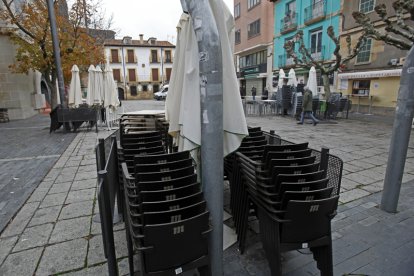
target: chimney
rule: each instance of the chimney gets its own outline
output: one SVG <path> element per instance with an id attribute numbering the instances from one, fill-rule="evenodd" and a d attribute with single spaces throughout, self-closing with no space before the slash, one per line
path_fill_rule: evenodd
<path id="1" fill-rule="evenodd" d="M 144 35 L 143 34 L 139 34 L 140 40 L 140 44 L 144 44 L 143 37 Z"/>

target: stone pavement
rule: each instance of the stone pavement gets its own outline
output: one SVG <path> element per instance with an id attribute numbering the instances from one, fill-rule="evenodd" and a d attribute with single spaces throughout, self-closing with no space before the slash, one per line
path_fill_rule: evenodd
<path id="1" fill-rule="evenodd" d="M 250 126 L 261 126 L 267 130 L 274 129 L 281 137 L 296 142 L 309 141 L 312 148 L 329 147 L 332 153 L 342 158 L 345 162 L 339 211 L 333 223 L 335 276 L 347 273 L 360 273 L 370 275 L 414 275 L 414 234 L 414 180 L 414 155 L 413 138 L 411 142 L 406 165 L 398 214 L 390 214 L 383 212 L 378 208 L 384 175 L 390 136 L 391 126 L 380 121 L 375 123 L 355 120 L 342 120 L 337 124 L 304 125 L 298 126 L 291 118 L 269 117 L 249 117 L 248 121 Z M 92 132 L 80 132 L 59 159 L 12 221 L 0 236 L 0 275 L 47 275 L 54 274 L 77 275 L 107 275 L 107 268 L 103 252 L 100 226 L 91 219 L 98 211 L 96 201 L 96 171 L 94 149 L 97 139 L 109 135 L 111 132 L 101 130 L 98 135 Z M 270 275 L 267 263 L 253 220 L 245 255 L 239 255 L 235 244 L 224 252 L 225 275 Z M 294 251 L 284 255 L 283 269 L 285 275 L 317 275 L 316 265 L 307 251 L 298 252 Z M 128 273 L 127 255 L 123 225 L 119 224 L 115 228 L 115 238 L 121 276 Z M 162 108 L 162 102 L 142 101 L 140 102 L 123 102 L 125 110 Z M 228 198 L 228 189 L 225 194 Z M 227 223 L 231 225 L 231 219 Z"/>
<path id="2" fill-rule="evenodd" d="M 33 191 L 39 184 L 77 134 L 71 133 L 63 134 L 61 130 L 55 133 L 49 134 L 50 119 L 48 115 L 37 115 L 29 119 L 13 121 L 0 124 L 1 139 L 0 150 L 0 233 L 7 224 L 21 207 Z"/>

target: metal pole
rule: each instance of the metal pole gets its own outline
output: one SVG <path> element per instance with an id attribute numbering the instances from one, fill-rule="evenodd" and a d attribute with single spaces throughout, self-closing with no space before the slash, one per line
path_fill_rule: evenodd
<path id="1" fill-rule="evenodd" d="M 201 139 L 201 176 L 203 189 L 210 213 L 212 228 L 212 232 L 210 238 L 211 273 L 218 276 L 223 275 L 223 162 L 223 115 L 222 56 L 220 40 L 218 31 L 211 7 L 208 0 L 186 0 L 188 11 L 191 16 L 198 44 L 200 75 Z"/>
<path id="2" fill-rule="evenodd" d="M 397 208 L 400 191 L 404 169 L 409 142 L 414 111 L 414 56 L 414 51 L 412 47 L 403 66 L 399 91 L 391 140 L 387 166 L 381 203 L 381 209 L 388 212 L 396 212 Z"/>
<path id="3" fill-rule="evenodd" d="M 50 23 L 52 40 L 54 53 L 54 58 L 58 81 L 58 86 L 61 104 L 64 108 L 66 105 L 65 106 L 64 89 L 64 81 L 62 68 L 61 61 L 59 44 L 57 32 L 56 20 L 53 2 L 53 0 L 47 0 L 48 12 Z"/>
<path id="4" fill-rule="evenodd" d="M 125 65 L 124 52 L 124 48 L 123 46 L 121 47 L 122 59 L 123 74 L 124 76 L 123 75 L 124 88 L 124 92 L 125 100 L 127 100 L 127 95 L 126 78 L 126 72 Z M 124 43 L 123 41 L 122 43 Z"/>

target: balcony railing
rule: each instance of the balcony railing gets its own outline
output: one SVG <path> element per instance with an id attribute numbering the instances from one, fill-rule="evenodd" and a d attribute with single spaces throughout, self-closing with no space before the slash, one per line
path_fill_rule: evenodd
<path id="1" fill-rule="evenodd" d="M 280 22 L 280 31 L 282 34 L 296 30 L 298 24 L 297 23 L 297 13 L 288 13 Z"/>
<path id="2" fill-rule="evenodd" d="M 308 25 L 319 21 L 323 19 L 326 15 L 326 0 L 321 0 L 317 2 L 306 8 L 305 9 L 305 14 L 304 23 Z"/>
<path id="3" fill-rule="evenodd" d="M 289 57 L 288 59 L 287 54 L 283 54 L 278 56 L 278 67 L 281 68 L 286 67 L 290 67 L 294 65 L 294 61 L 293 58 Z"/>

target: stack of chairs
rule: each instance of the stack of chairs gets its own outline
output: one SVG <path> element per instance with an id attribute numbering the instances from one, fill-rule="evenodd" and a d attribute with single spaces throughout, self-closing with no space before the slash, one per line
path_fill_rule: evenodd
<path id="1" fill-rule="evenodd" d="M 133 271 L 132 246 L 140 252 L 141 262 L 141 275 L 175 275 L 198 268 L 200 275 L 210 275 L 208 244 L 209 234 L 211 230 L 209 224 L 209 214 L 195 170 L 195 165 L 188 151 L 182 152 L 135 156 L 133 163 L 134 176 L 132 176 L 126 163 L 122 163 L 122 170 L 124 186 L 127 239 L 129 254 L 130 271 Z"/>
<path id="2" fill-rule="evenodd" d="M 282 275 L 280 252 L 309 247 L 313 254 L 322 275 L 333 275 L 332 254 L 332 246 L 330 222 L 336 213 L 342 168 L 342 160 L 325 152 L 319 152 L 308 148 L 308 143 L 294 144 L 281 140 L 273 144 L 267 145 L 250 145 L 246 147 L 242 146 L 236 154 L 236 160 L 234 164 L 232 184 L 234 194 L 231 203 L 240 250 L 243 254 L 247 230 L 248 217 L 254 213 L 259 221 L 261 239 L 270 265 L 272 275 Z"/>

